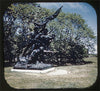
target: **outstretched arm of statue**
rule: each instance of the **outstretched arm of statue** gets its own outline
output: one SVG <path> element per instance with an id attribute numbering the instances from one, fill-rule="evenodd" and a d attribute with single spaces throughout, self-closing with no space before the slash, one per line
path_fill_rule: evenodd
<path id="1" fill-rule="evenodd" d="M 52 20 L 57 17 L 61 10 L 61 8 L 64 6 L 61 6 L 54 14 L 46 18 L 46 20 L 48 23 L 51 19 Z"/>
<path id="2" fill-rule="evenodd" d="M 45 20 L 42 24 L 41 22 L 40 24 L 35 22 L 34 25 L 37 26 L 41 26 L 45 25 L 51 20 L 52 20 L 57 17 L 61 10 L 61 8 L 64 6 L 61 6 L 54 14 L 50 16 L 45 18 Z"/>

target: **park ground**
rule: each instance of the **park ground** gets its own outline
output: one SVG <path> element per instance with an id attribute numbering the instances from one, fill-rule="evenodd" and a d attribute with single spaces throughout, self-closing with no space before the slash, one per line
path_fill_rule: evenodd
<path id="1" fill-rule="evenodd" d="M 4 70 L 5 79 L 10 86 L 17 89 L 24 89 L 45 88 L 43 89 L 50 88 L 86 88 L 92 86 L 96 81 L 98 72 L 97 69 L 98 71 L 97 62 L 97 57 L 91 57 L 83 59 L 86 61 L 91 61 L 92 63 L 81 65 L 75 65 L 63 66 L 55 67 L 55 71 L 54 69 L 52 72 L 36 74 L 37 73 L 27 73 L 15 72 L 11 72 L 12 67 L 5 67 Z"/>

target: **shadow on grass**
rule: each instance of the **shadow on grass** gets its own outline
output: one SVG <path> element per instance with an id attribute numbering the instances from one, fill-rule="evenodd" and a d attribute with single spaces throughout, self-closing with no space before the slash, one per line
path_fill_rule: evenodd
<path id="1" fill-rule="evenodd" d="M 83 61 L 79 62 L 68 62 L 55 64 L 55 66 L 66 66 L 77 65 L 81 65 L 90 64 L 94 63 L 91 61 Z"/>
<path id="2" fill-rule="evenodd" d="M 4 62 L 4 67 L 12 67 L 16 64 L 14 62 L 10 63 L 11 62 Z"/>

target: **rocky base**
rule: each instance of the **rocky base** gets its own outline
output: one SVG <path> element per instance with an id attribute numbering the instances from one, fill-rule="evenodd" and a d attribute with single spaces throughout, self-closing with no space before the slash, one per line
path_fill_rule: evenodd
<path id="1" fill-rule="evenodd" d="M 17 62 L 15 66 L 14 65 L 13 69 L 22 69 L 26 70 L 24 69 L 33 70 L 41 70 L 49 68 L 50 68 L 54 65 L 44 63 L 42 62 L 38 62 L 37 60 L 36 64 L 29 64 L 25 62 L 21 61 L 19 62 Z"/>

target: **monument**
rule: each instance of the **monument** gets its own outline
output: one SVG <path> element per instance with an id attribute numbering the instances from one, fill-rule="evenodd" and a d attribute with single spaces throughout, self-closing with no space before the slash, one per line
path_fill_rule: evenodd
<path id="1" fill-rule="evenodd" d="M 51 41 L 55 38 L 55 34 L 50 35 L 48 32 L 48 30 L 46 28 L 46 24 L 50 21 L 56 18 L 60 12 L 62 7 L 62 5 L 54 14 L 50 16 L 45 18 L 45 21 L 38 23 L 34 22 L 35 27 L 34 28 L 34 33 L 31 34 L 31 36 L 30 40 L 27 44 L 24 51 L 22 55 L 19 59 L 19 61 L 15 64 L 14 69 L 40 69 L 38 70 L 45 69 L 53 66 L 50 64 L 44 63 L 44 50 L 47 50 L 49 45 L 50 45 Z"/>

